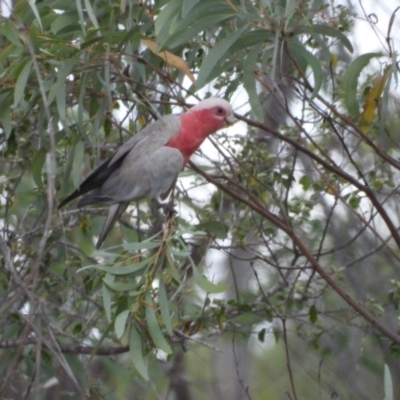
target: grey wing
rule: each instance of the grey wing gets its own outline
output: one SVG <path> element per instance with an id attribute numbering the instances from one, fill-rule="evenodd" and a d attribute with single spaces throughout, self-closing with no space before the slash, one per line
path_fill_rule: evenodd
<path id="1" fill-rule="evenodd" d="M 159 120 L 149 125 L 127 141 L 122 145 L 111 159 L 110 164 L 111 165 L 118 161 L 123 156 L 128 152 L 134 152 L 136 157 L 142 156 L 141 148 L 148 146 L 149 142 L 144 146 L 143 145 L 146 140 L 150 139 L 152 143 L 151 149 L 163 146 L 168 142 L 170 138 L 178 133 L 180 129 L 180 121 L 176 114 L 175 114 L 165 116 Z"/>
<path id="2" fill-rule="evenodd" d="M 175 115 L 169 115 L 151 124 L 138 133 L 121 146 L 113 156 L 103 163 L 90 174 L 81 184 L 77 190 L 72 193 L 59 204 L 58 209 L 76 198 L 89 193 L 78 202 L 78 207 L 80 207 L 100 202 L 105 202 L 109 200 L 101 196 L 101 187 L 121 166 L 124 160 L 128 155 L 132 158 L 138 159 L 150 152 L 155 150 L 165 145 L 171 137 L 178 133 L 180 128 L 180 123 L 179 118 Z"/>
<path id="3" fill-rule="evenodd" d="M 129 154 L 124 160 L 120 168 L 112 174 L 108 180 L 103 185 L 101 189 L 101 196 L 112 202 L 117 202 L 130 201 L 145 198 L 155 198 L 161 195 L 164 195 L 171 189 L 183 167 L 184 159 L 180 151 L 174 148 L 164 146 L 154 151 L 144 155 L 138 159 L 134 158 L 134 154 Z"/>

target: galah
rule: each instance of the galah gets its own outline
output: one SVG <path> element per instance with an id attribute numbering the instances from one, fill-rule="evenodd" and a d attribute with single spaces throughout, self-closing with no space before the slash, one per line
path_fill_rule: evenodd
<path id="1" fill-rule="evenodd" d="M 153 199 L 158 197 L 165 198 L 173 187 L 179 174 L 186 165 L 192 155 L 209 135 L 234 122 L 234 118 L 231 105 L 227 101 L 217 98 L 210 98 L 200 102 L 186 112 L 178 115 L 174 114 L 165 116 L 146 127 L 130 139 L 117 150 L 115 154 L 96 169 L 86 178 L 76 190 L 60 203 L 59 209 L 69 202 L 78 197 L 84 195 L 78 202 L 78 207 L 101 203 L 107 203 L 111 204 L 108 215 L 96 245 L 99 249 L 110 230 L 126 209 L 130 202 L 144 198 Z"/>

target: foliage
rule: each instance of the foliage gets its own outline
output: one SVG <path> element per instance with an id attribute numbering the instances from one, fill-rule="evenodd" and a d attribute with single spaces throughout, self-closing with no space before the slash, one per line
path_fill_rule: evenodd
<path id="1" fill-rule="evenodd" d="M 353 344 L 364 337 L 368 344 L 363 361 L 380 385 L 376 399 L 391 382 L 396 391 L 396 350 L 400 344 L 398 320 L 400 243 L 397 188 L 399 176 L 398 103 L 393 93 L 398 79 L 397 49 L 391 33 L 396 11 L 392 15 L 385 48 L 349 58 L 354 49 L 349 37 L 354 21 L 351 10 L 334 2 L 310 1 L 171 0 L 167 1 L 19 1 L 10 17 L 0 21 L 0 108 L 2 164 L 0 172 L 1 263 L 0 274 L 2 360 L 0 392 L 4 399 L 53 396 L 46 385 L 54 375 L 68 383 L 63 389 L 85 398 L 127 398 L 129 390 L 144 398 L 149 377 L 159 376 L 159 359 L 171 360 L 179 348 L 195 341 L 206 347 L 210 336 L 250 338 L 261 345 L 274 339 L 286 359 L 284 388 L 271 386 L 270 398 L 316 398 L 318 394 L 293 379 L 295 350 L 290 348 L 291 340 L 310 344 L 315 381 L 321 372 L 315 361 L 319 357 L 330 359 L 340 350 L 356 363 L 362 350 Z M 212 146 L 186 170 L 174 193 L 178 214 L 166 216 L 152 203 L 133 204 L 106 242 L 104 250 L 93 249 L 106 208 L 56 210 L 57 203 L 78 185 L 84 176 L 151 120 L 181 109 L 210 94 L 225 97 L 237 107 L 237 118 L 248 125 L 244 133 L 238 125 L 212 139 L 217 156 L 209 156 Z M 362 396 L 376 381 L 369 376 L 362 381 L 366 389 L 349 388 L 349 381 L 322 382 L 316 390 Z M 109 369 L 105 383 L 94 369 L 98 355 L 109 356 L 100 369 Z M 343 361 L 338 355 L 331 370 L 343 368 Z M 263 398 L 250 385 L 249 398 Z M 216 249 L 221 254 L 209 263 Z M 326 373 L 334 381 L 335 372 Z"/>

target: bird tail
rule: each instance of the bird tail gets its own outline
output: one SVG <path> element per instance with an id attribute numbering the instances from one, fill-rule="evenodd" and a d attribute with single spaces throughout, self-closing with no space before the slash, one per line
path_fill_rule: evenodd
<path id="1" fill-rule="evenodd" d="M 99 238 L 97 242 L 96 247 L 98 249 L 100 248 L 107 235 L 112 228 L 116 222 L 122 215 L 128 206 L 130 202 L 119 202 L 121 203 L 112 204 L 109 210 L 109 212 L 106 220 L 103 227 Z"/>

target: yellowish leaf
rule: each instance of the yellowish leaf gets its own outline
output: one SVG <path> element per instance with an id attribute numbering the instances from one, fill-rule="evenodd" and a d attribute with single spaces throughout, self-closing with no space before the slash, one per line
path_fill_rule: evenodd
<path id="1" fill-rule="evenodd" d="M 378 105 L 378 103 L 383 92 L 390 73 L 390 68 L 387 68 L 383 75 L 378 78 L 374 83 L 367 96 L 366 97 L 363 107 L 363 111 L 360 117 L 360 128 L 364 133 L 368 132 L 371 126 L 371 123 Z"/>
<path id="2" fill-rule="evenodd" d="M 149 48 L 152 52 L 160 57 L 168 64 L 181 71 L 191 80 L 193 84 L 196 84 L 196 81 L 193 75 L 190 71 L 186 63 L 182 58 L 171 53 L 167 51 L 157 52 L 158 45 L 154 41 L 143 39 L 140 41 Z"/>

